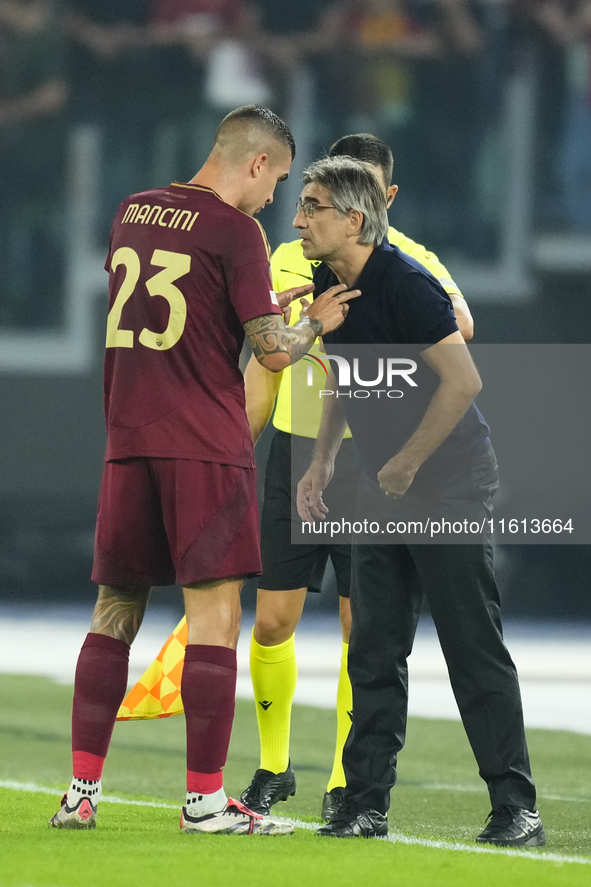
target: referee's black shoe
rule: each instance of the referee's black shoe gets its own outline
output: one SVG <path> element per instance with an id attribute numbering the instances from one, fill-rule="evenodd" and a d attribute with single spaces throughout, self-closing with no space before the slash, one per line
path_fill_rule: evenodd
<path id="1" fill-rule="evenodd" d="M 289 764 L 287 770 L 277 774 L 265 769 L 258 769 L 255 774 L 250 784 L 240 796 L 240 800 L 251 810 L 264 816 L 268 815 L 272 806 L 279 801 L 286 801 L 290 796 L 294 796 L 296 791 L 296 781 L 293 769 Z"/>
<path id="2" fill-rule="evenodd" d="M 374 809 L 368 808 L 361 810 L 344 805 L 336 818 L 317 830 L 316 835 L 340 838 L 362 837 L 367 838 L 388 836 L 388 824 L 387 817 Z"/>
<path id="3" fill-rule="evenodd" d="M 499 846 L 542 846 L 547 842 L 542 822 L 538 811 L 533 811 L 512 806 L 501 806 L 492 810 L 488 818 L 488 823 L 483 831 L 475 840 L 480 843 L 487 843 Z"/>
<path id="4" fill-rule="evenodd" d="M 345 787 L 334 787 L 331 791 L 327 791 L 324 795 L 322 806 L 322 820 L 329 822 L 338 817 L 343 807 L 345 799 Z"/>

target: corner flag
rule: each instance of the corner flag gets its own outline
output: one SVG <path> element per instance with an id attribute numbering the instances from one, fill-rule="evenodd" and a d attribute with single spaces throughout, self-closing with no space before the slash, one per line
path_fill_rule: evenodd
<path id="1" fill-rule="evenodd" d="M 163 646 L 159 654 L 125 698 L 118 712 L 117 720 L 129 720 L 162 718 L 184 713 L 180 691 L 181 679 L 188 636 L 186 617 L 183 617 Z"/>

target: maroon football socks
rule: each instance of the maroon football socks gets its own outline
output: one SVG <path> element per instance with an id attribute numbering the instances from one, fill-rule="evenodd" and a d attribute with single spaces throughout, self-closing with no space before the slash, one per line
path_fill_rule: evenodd
<path id="1" fill-rule="evenodd" d="M 185 660 L 181 684 L 181 692 L 186 720 L 187 742 L 187 792 L 211 794 L 222 788 L 223 776 L 222 769 L 226 761 L 234 715 L 237 665 L 235 650 L 219 646 L 189 644 L 186 649 Z"/>
<path id="2" fill-rule="evenodd" d="M 125 696 L 128 676 L 129 644 L 104 635 L 89 632 L 81 650 L 76 668 L 72 721 L 73 776 L 82 780 L 100 780 L 118 710 Z"/>
<path id="3" fill-rule="evenodd" d="M 208 795 L 222 789 L 223 774 L 222 770 L 226 760 L 234 714 L 237 664 L 235 651 L 225 647 L 188 644 L 186 650 L 181 686 L 181 693 L 185 711 L 187 735 L 187 788 L 189 792 Z M 126 692 L 128 674 L 129 644 L 103 635 L 89 633 L 80 652 L 76 671 L 72 723 L 72 739 L 74 774 L 77 780 L 100 780 L 117 714 Z"/>

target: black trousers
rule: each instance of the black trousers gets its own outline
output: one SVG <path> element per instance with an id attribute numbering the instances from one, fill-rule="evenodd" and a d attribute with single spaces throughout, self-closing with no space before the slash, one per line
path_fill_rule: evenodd
<path id="1" fill-rule="evenodd" d="M 305 587 L 314 592 L 320 592 L 329 556 L 336 575 L 338 595 L 349 598 L 351 567 L 351 545 L 332 540 L 330 536 L 301 532 L 302 522 L 296 511 L 296 485 L 310 465 L 315 439 L 293 435 L 277 430 L 272 442 L 265 473 L 264 501 L 261 518 L 261 547 L 263 574 L 257 580 L 258 588 L 269 590 L 288 590 Z M 328 495 L 324 500 L 337 521 L 348 506 L 355 508 L 355 499 L 350 492 L 358 487 L 360 470 L 352 443 L 350 439 L 344 441 L 337 455 L 335 467 L 336 484 L 330 485 Z"/>
<path id="2" fill-rule="evenodd" d="M 487 784 L 493 808 L 504 804 L 535 810 L 536 795 L 529 764 L 519 686 L 515 666 L 503 642 L 499 595 L 493 571 L 492 545 L 354 545 L 351 594 L 352 628 L 349 651 L 349 672 L 353 688 L 353 724 L 342 756 L 347 782 L 346 798 L 357 808 L 371 807 L 385 814 L 390 804 L 390 789 L 395 785 L 397 755 L 404 744 L 407 718 L 408 684 L 407 658 L 411 652 L 424 594 L 430 607 L 465 730 L 478 763 L 480 774 Z"/>

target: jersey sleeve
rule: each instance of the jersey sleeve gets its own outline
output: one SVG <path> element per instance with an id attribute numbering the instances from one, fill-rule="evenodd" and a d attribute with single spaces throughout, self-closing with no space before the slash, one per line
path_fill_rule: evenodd
<path id="1" fill-rule="evenodd" d="M 404 341 L 409 344 L 422 344 L 431 345 L 435 344 L 458 330 L 456 319 L 449 296 L 426 276 L 418 272 L 411 272 L 404 279 L 399 289 L 397 302 L 398 322 Z"/>
<path id="2" fill-rule="evenodd" d="M 236 219 L 226 250 L 225 262 L 230 298 L 242 325 L 258 316 L 281 313 L 272 285 L 270 273 L 270 253 L 267 240 L 263 230 L 256 220 L 245 215 Z"/>
<path id="3" fill-rule="evenodd" d="M 445 291 L 450 295 L 457 295 L 463 298 L 463 294 L 445 266 L 441 263 L 436 254 L 428 250 L 422 245 L 417 243 L 395 229 L 390 228 L 388 235 L 389 242 L 393 245 L 398 247 L 402 252 L 414 259 L 424 266 L 440 283 Z"/>

